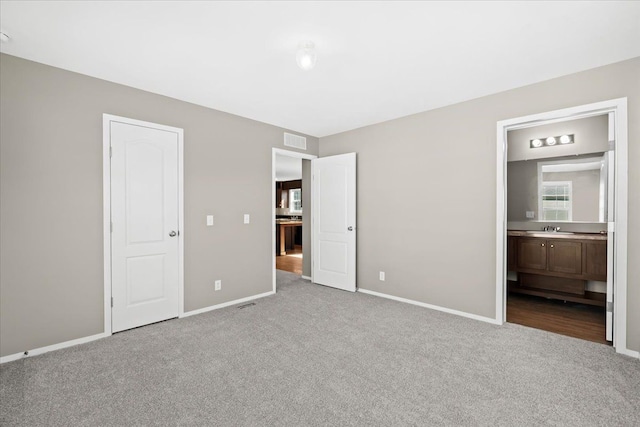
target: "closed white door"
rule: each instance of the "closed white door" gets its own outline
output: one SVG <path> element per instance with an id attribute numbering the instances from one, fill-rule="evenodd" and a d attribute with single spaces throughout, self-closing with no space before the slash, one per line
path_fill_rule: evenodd
<path id="1" fill-rule="evenodd" d="M 312 160 L 312 170 L 313 188 L 312 192 L 313 230 L 313 282 L 349 291 L 356 292 L 356 153 L 341 154 Z"/>
<path id="2" fill-rule="evenodd" d="M 179 234 L 178 133 L 144 126 L 110 121 L 111 161 L 111 212 L 112 230 L 111 234 L 112 264 L 112 333 L 175 317 L 179 315 Z"/>

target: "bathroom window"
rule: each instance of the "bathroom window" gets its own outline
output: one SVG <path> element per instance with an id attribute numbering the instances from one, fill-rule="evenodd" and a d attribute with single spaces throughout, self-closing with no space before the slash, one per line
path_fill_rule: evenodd
<path id="1" fill-rule="evenodd" d="M 572 221 L 572 181 L 544 181 L 542 188 L 540 204 L 541 208 L 541 219 L 545 221 Z"/>
<path id="2" fill-rule="evenodd" d="M 294 189 L 289 190 L 289 209 L 290 213 L 299 213 L 302 211 L 301 190 L 300 188 Z"/>

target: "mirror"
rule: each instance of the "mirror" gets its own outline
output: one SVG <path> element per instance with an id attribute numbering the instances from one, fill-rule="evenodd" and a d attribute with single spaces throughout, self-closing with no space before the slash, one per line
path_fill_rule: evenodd
<path id="1" fill-rule="evenodd" d="M 516 161 L 507 163 L 508 200 L 507 213 L 508 221 L 576 222 L 605 222 L 607 201 L 607 154 L 602 152 L 577 156 L 535 160 Z"/>

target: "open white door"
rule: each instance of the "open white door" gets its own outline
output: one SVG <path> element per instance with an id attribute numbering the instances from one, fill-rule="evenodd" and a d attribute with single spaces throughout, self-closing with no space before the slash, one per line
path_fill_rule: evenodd
<path id="1" fill-rule="evenodd" d="M 316 283 L 354 292 L 356 291 L 356 153 L 341 154 L 312 160 L 312 174 L 313 184 L 312 191 L 313 253 L 312 280 Z"/>
<path id="2" fill-rule="evenodd" d="M 606 341 L 613 341 L 614 297 L 614 261 L 615 255 L 614 251 L 615 245 L 615 165 L 615 131 L 614 114 L 609 112 L 608 135 L 610 150 L 606 153 L 607 161 L 607 259 L 607 284 L 606 307 Z"/>
<path id="3" fill-rule="evenodd" d="M 108 123 L 110 127 L 111 159 L 111 249 L 112 333 L 179 316 L 180 301 L 179 244 L 179 133 L 162 129 L 120 122 L 112 120 Z"/>

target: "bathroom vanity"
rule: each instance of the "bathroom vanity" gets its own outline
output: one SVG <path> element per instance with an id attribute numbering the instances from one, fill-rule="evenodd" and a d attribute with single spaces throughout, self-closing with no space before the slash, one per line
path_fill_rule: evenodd
<path id="1" fill-rule="evenodd" d="M 517 273 L 517 280 L 508 282 L 508 291 L 605 307 L 605 294 L 587 291 L 588 280 L 607 282 L 607 235 L 596 233 L 573 233 L 534 231 L 521 231 L 509 230 L 507 234 L 508 238 L 508 270 Z"/>

